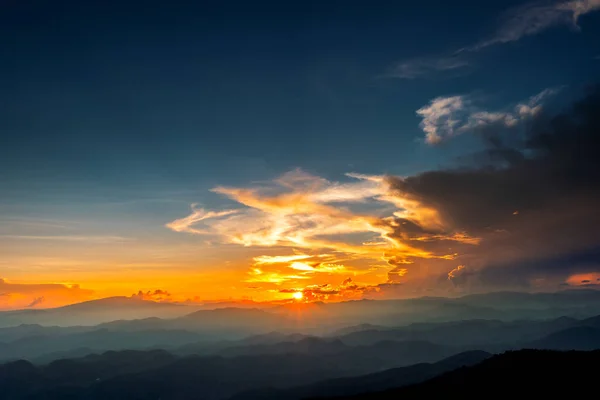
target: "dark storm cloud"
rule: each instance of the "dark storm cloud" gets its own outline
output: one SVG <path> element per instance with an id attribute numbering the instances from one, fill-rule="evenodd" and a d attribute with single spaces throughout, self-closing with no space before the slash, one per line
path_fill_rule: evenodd
<path id="1" fill-rule="evenodd" d="M 518 146 L 506 146 L 503 139 L 514 133 L 500 130 L 483 134 L 489 148 L 477 157 L 479 165 L 446 170 L 432 171 L 406 178 L 388 177 L 393 188 L 399 196 L 412 199 L 437 210 L 447 230 L 453 232 L 463 231 L 482 240 L 479 246 L 469 246 L 459 243 L 454 244 L 460 255 L 460 263 L 468 266 L 470 271 L 479 270 L 479 278 L 486 284 L 528 285 L 532 279 L 567 276 L 571 273 L 598 269 L 600 262 L 584 257 L 600 245 L 600 86 L 595 86 L 566 112 L 555 116 L 541 115 L 533 121 Z M 396 233 L 397 237 L 412 237 L 419 228 L 402 224 Z M 440 240 L 429 243 L 424 242 L 423 247 L 431 249 L 441 245 Z"/>

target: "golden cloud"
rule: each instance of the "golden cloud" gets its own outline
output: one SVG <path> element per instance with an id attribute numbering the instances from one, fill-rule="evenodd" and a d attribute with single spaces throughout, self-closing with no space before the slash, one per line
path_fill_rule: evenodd
<path id="1" fill-rule="evenodd" d="M 265 255 L 254 257 L 255 264 L 265 264 L 280 263 L 284 263 L 311 258 L 312 256 L 304 254 L 296 254 L 298 255 L 280 256 L 269 256 Z"/>
<path id="2" fill-rule="evenodd" d="M 264 186 L 247 188 L 217 187 L 213 191 L 237 202 L 240 208 L 217 211 L 209 211 L 192 206 L 192 213 L 186 217 L 170 222 L 166 226 L 174 231 L 216 236 L 226 243 L 262 247 L 285 247 L 295 250 L 293 254 L 256 256 L 247 282 L 264 282 L 279 283 L 296 279 L 307 279 L 320 273 L 340 273 L 349 271 L 344 260 L 363 261 L 384 260 L 394 267 L 397 263 L 411 264 L 414 259 L 453 259 L 457 254 L 447 248 L 432 250 L 428 245 L 432 242 L 446 241 L 477 245 L 481 239 L 451 230 L 434 207 L 423 204 L 409 194 L 398 191 L 387 177 L 356 174 L 347 174 L 352 180 L 347 183 L 333 182 L 295 169 Z M 409 268 L 391 270 L 395 280 L 407 274 Z M 290 269 L 298 272 L 290 275 Z"/>

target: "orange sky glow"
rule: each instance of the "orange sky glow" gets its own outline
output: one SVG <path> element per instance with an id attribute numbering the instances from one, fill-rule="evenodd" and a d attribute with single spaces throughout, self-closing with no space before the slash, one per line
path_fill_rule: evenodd
<path id="1" fill-rule="evenodd" d="M 208 300 L 251 299 L 257 301 L 293 299 L 305 301 L 335 301 L 365 298 L 415 296 L 425 280 L 432 276 L 445 276 L 459 269 L 454 244 L 478 246 L 480 239 L 454 229 L 436 209 L 392 188 L 386 177 L 348 174 L 349 183 L 333 182 L 296 169 L 273 181 L 249 188 L 217 187 L 212 191 L 235 203 L 234 207 L 211 211 L 193 203 L 190 213 L 166 222 L 162 228 L 167 238 L 122 238 L 115 236 L 100 238 L 73 237 L 39 238 L 2 243 L 11 252 L 2 262 L 6 265 L 0 290 L 0 307 L 4 309 L 28 307 L 51 307 L 105 296 L 138 294 L 151 300 L 196 303 Z M 419 234 L 410 234 L 400 224 L 413 224 L 419 227 Z M 433 251 L 427 244 L 443 243 Z M 453 286 L 446 280 L 444 291 Z M 412 283 L 410 291 L 402 286 Z"/>

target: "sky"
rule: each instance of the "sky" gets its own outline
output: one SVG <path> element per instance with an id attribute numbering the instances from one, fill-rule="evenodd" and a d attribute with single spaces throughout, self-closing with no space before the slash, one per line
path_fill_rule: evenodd
<path id="1" fill-rule="evenodd" d="M 367 298 L 395 298 L 504 290 L 547 290 L 596 285 L 600 276 L 598 159 L 596 155 L 599 107 L 597 79 L 600 68 L 600 1 L 438 1 L 414 3 L 381 1 L 261 1 L 149 2 L 4 0 L 0 6 L 0 184 L 0 309 L 50 307 L 114 295 L 187 303 L 233 299 L 327 301 Z"/>

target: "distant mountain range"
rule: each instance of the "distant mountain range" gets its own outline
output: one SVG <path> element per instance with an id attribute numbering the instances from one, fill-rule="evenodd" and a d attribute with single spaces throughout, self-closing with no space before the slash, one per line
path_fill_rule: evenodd
<path id="1" fill-rule="evenodd" d="M 131 350 L 164 349 L 182 356 L 190 354 L 232 356 L 268 354 L 304 353 L 319 356 L 327 352 L 339 352 L 353 348 L 356 355 L 360 348 L 391 346 L 397 351 L 407 342 L 416 349 L 412 354 L 402 353 L 410 362 L 436 361 L 422 356 L 428 354 L 440 357 L 467 350 L 480 350 L 495 352 L 521 348 L 572 349 L 586 350 L 600 348 L 597 332 L 600 328 L 600 316 L 582 320 L 566 317 L 541 321 L 535 320 L 506 321 L 494 320 L 470 320 L 435 323 L 418 323 L 396 328 L 364 324 L 343 329 L 317 340 L 314 334 L 295 333 L 295 322 L 283 315 L 270 313 L 264 310 L 222 308 L 224 309 L 197 311 L 181 317 L 169 319 L 153 318 L 115 321 L 94 326 L 46 327 L 39 325 L 24 325 L 8 328 L 0 328 L 0 361 L 25 359 L 38 363 L 110 350 Z M 395 365 L 384 364 L 388 367 L 405 365 L 401 361 Z M 283 327 L 287 332 L 274 331 Z"/>
<path id="2" fill-rule="evenodd" d="M 336 331 L 337 336 L 320 336 L 272 331 L 234 340 L 215 333 L 257 328 L 286 323 L 288 317 L 254 309 L 221 309 L 200 311 L 172 319 L 151 318 L 131 321 L 117 321 L 92 327 L 47 327 L 31 325 L 0 329 L 0 355 L 4 360 L 28 358 L 0 365 L 0 399 L 120 399 L 180 399 L 195 398 L 212 400 L 241 399 L 299 399 L 304 397 L 345 396 L 378 391 L 419 383 L 462 366 L 474 365 L 494 353 L 522 349 L 591 350 L 600 349 L 600 316 L 580 320 L 568 317 L 540 321 L 536 320 L 505 321 L 495 320 L 473 320 L 433 323 L 418 323 L 396 328 L 363 324 Z"/>
<path id="3" fill-rule="evenodd" d="M 148 301 L 132 297 L 121 296 L 83 302 L 56 308 L 35 310 L 31 309 L 0 312 L 0 327 L 7 327 L 25 324 L 33 324 L 57 326 L 92 325 L 122 319 L 137 319 L 151 317 L 171 318 L 184 315 L 194 311 L 194 308 L 168 303 Z"/>
<path id="4" fill-rule="evenodd" d="M 23 324 L 36 324 L 50 326 L 94 325 L 117 320 L 128 320 L 154 317 L 164 319 L 178 318 L 196 311 L 202 312 L 220 309 L 250 309 L 289 318 L 287 325 L 279 325 L 278 330 L 299 331 L 323 334 L 325 329 L 330 331 L 358 324 L 369 324 L 377 326 L 399 326 L 413 323 L 444 322 L 479 319 L 509 321 L 521 319 L 552 319 L 565 316 L 581 319 L 600 314 L 600 291 L 583 289 L 549 293 L 533 293 L 505 292 L 471 295 L 455 298 L 429 297 L 395 300 L 363 300 L 334 303 L 292 303 L 281 305 L 248 301 L 212 303 L 196 306 L 188 306 L 165 302 L 154 302 L 131 297 L 114 297 L 80 303 L 53 309 L 8 311 L 0 312 L 0 327 L 17 326 Z"/>

